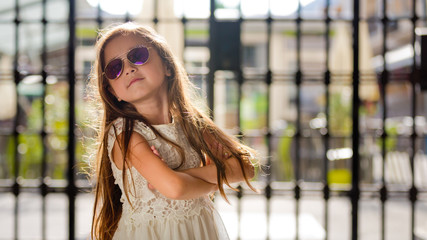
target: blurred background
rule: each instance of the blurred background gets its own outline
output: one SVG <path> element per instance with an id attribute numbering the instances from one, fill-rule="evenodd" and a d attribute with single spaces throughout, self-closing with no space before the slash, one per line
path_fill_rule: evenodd
<path id="1" fill-rule="evenodd" d="M 230 205 L 217 196 L 215 203 L 233 239 L 427 239 L 427 80 L 425 76 L 427 0 L 264 0 L 29 0 L 1 0 L 0 5 L 0 239 L 87 239 L 90 231 L 93 198 L 90 192 L 93 185 L 85 172 L 91 159 L 86 150 L 92 143 L 93 130 L 87 127 L 89 114 L 85 88 L 95 55 L 94 46 L 98 30 L 113 23 L 131 21 L 151 26 L 167 39 L 175 54 L 181 59 L 194 83 L 198 86 L 215 122 L 230 134 L 239 135 L 243 141 L 260 152 L 262 166 L 253 182 L 261 193 L 255 194 L 242 185 L 240 193 L 230 192 Z"/>

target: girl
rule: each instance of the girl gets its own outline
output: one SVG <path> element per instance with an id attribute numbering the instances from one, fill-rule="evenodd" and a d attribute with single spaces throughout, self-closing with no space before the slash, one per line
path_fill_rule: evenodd
<path id="1" fill-rule="evenodd" d="M 244 181 L 253 189 L 248 180 L 254 176 L 251 150 L 223 132 L 203 113 L 196 108 L 189 97 L 194 88 L 189 80 L 185 71 L 174 56 L 163 38 L 150 29 L 130 23 L 126 23 L 108 29 L 101 33 L 96 45 L 97 55 L 90 81 L 101 101 L 103 114 L 99 129 L 99 147 L 94 168 L 96 179 L 94 215 L 91 234 L 93 239 L 229 239 L 224 227 L 208 196 L 217 189 L 225 197 L 223 184 Z"/>

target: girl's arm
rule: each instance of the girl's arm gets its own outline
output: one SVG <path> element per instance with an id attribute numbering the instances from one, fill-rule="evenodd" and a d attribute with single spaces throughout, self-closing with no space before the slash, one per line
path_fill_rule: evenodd
<path id="1" fill-rule="evenodd" d="M 210 164 L 202 167 L 183 170 L 181 172 L 191 175 L 191 176 L 199 178 L 205 181 L 213 184 L 217 184 L 217 173 L 216 166 L 213 162 Z M 224 164 L 226 165 L 226 169 L 225 173 L 227 177 L 228 182 L 231 183 L 240 182 L 245 180 L 240 166 L 236 158 L 232 157 L 224 160 Z M 246 176 L 250 179 L 254 177 L 254 169 L 253 165 L 249 163 L 245 163 L 244 166 Z"/>
<path id="2" fill-rule="evenodd" d="M 159 157 L 154 154 L 146 140 L 140 135 L 140 134 L 133 132 L 130 139 L 127 159 L 132 166 L 136 168 L 139 173 L 156 189 L 165 196 L 172 199 L 182 200 L 195 198 L 209 194 L 209 193 L 217 190 L 217 185 L 215 184 L 209 183 L 201 179 L 182 172 L 175 171 L 169 168 Z M 117 166 L 122 166 L 123 156 L 120 148 L 116 140 L 113 149 L 113 157 Z"/>
<path id="3" fill-rule="evenodd" d="M 205 135 L 205 140 L 210 147 L 212 152 L 216 157 L 221 159 L 225 165 L 225 172 L 228 182 L 231 183 L 240 182 L 245 180 L 242 170 L 238 161 L 235 157 L 230 157 L 229 155 L 219 143 L 215 141 L 211 136 Z M 207 155 L 206 157 L 207 163 L 212 162 L 212 163 L 202 167 L 183 170 L 182 172 L 186 173 L 190 175 L 204 180 L 210 183 L 217 184 L 217 172 L 216 165 L 210 159 Z M 249 160 L 244 162 L 244 171 L 248 179 L 254 178 L 254 167 Z"/>

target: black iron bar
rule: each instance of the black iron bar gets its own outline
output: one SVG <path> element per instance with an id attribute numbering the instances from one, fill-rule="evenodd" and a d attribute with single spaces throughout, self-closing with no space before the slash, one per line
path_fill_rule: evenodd
<path id="1" fill-rule="evenodd" d="M 300 201 L 301 189 L 299 184 L 301 180 L 300 175 L 300 152 L 301 130 L 301 87 L 302 81 L 301 58 L 301 24 L 302 20 L 301 15 L 301 3 L 299 0 L 298 4 L 297 17 L 295 20 L 296 26 L 296 64 L 297 70 L 295 75 L 296 95 L 296 107 L 297 111 L 296 122 L 296 131 L 294 136 L 295 146 L 294 172 L 294 179 L 295 187 L 294 185 L 295 211 L 295 234 L 296 232 L 295 239 L 298 240 L 299 238 L 299 225 Z"/>
<path id="2" fill-rule="evenodd" d="M 382 186 L 380 191 L 381 209 L 381 239 L 385 240 L 385 222 L 386 220 L 385 205 L 388 196 L 387 191 L 387 185 L 385 179 L 385 171 L 386 151 L 387 131 L 386 129 L 387 109 L 386 101 L 387 97 L 387 91 L 386 91 L 389 78 L 387 67 L 386 52 L 387 54 L 387 28 L 388 24 L 387 9 L 387 0 L 383 0 L 382 19 L 383 33 L 382 31 L 383 41 L 382 55 L 383 59 L 383 69 L 381 75 L 381 85 L 380 85 L 382 109 L 382 126 L 381 141 L 382 139 L 381 148 L 382 163 L 381 178 L 381 182 Z"/>
<path id="3" fill-rule="evenodd" d="M 102 13 L 101 4 L 100 6 L 101 2 L 102 1 L 98 1 L 97 6 L 97 10 L 96 21 L 98 29 L 101 29 L 103 22 L 104 21 L 102 17 Z M 80 19 L 76 19 L 76 21 L 81 21 Z M 89 20 L 92 21 L 93 21 L 93 19 Z"/>
<path id="4" fill-rule="evenodd" d="M 330 91 L 329 91 L 331 79 L 331 75 L 329 67 L 330 60 L 330 56 L 329 52 L 330 48 L 330 26 L 331 18 L 330 20 L 329 10 L 330 0 L 327 0 L 325 8 L 325 23 L 326 27 L 325 34 L 325 44 L 326 62 L 325 60 L 326 70 L 324 75 L 325 93 L 325 97 L 326 101 L 325 106 L 325 112 L 326 124 L 325 126 L 326 132 L 323 136 L 324 145 L 323 168 L 323 180 L 324 188 L 323 186 L 324 208 L 324 217 L 325 239 L 327 240 L 329 235 L 328 229 L 329 213 L 329 202 L 330 194 L 330 190 L 328 182 L 329 162 L 326 154 L 329 149 L 329 145 L 330 137 L 329 133 L 330 131 L 329 127 L 330 117 Z"/>
<path id="5" fill-rule="evenodd" d="M 359 129 L 359 109 L 360 105 L 359 94 L 359 21 L 360 23 L 359 1 L 354 1 L 353 4 L 353 77 L 353 88 L 352 111 L 352 148 L 353 152 L 352 165 L 352 188 L 350 192 L 351 203 L 352 207 L 352 233 L 351 231 L 352 240 L 358 240 L 358 219 L 359 199 L 360 195 L 359 180 L 360 165 L 359 146 L 359 140 L 360 136 Z"/>
<path id="6" fill-rule="evenodd" d="M 154 29 L 157 30 L 158 30 L 159 16 L 159 5 L 158 1 L 154 1 L 153 7 L 153 11 L 154 15 L 153 17 Z M 165 22 L 163 18 L 162 19 L 162 23 L 164 23 Z M 174 21 L 174 19 L 170 19 L 173 21 Z"/>
<path id="7" fill-rule="evenodd" d="M 47 144 L 46 121 L 46 106 L 45 102 L 46 90 L 46 84 L 47 74 L 46 70 L 47 62 L 47 10 L 46 8 L 47 0 L 43 0 L 42 3 L 42 53 L 41 57 L 42 67 L 41 72 L 43 89 L 41 99 L 42 97 L 42 115 L 41 134 L 42 148 L 41 171 L 41 179 L 40 190 L 42 197 L 42 239 L 47 239 L 46 232 L 47 232 L 46 217 L 46 196 L 48 192 L 48 187 L 45 181 L 47 170 Z"/>
<path id="8" fill-rule="evenodd" d="M 416 12 L 416 6 L 417 0 L 412 0 L 412 16 L 411 20 L 412 24 L 412 38 L 411 45 L 414 46 L 413 49 L 412 68 L 411 66 L 410 82 L 412 87 L 411 96 L 412 94 L 411 103 L 412 130 L 411 139 L 411 145 L 410 160 L 411 172 L 412 176 L 411 187 L 409 191 L 409 198 L 411 205 L 411 239 L 416 240 L 415 231 L 415 211 L 418 194 L 418 190 L 415 184 L 415 165 L 416 143 L 417 136 L 416 127 L 417 101 L 417 83 L 416 77 L 417 75 L 416 57 L 417 55 L 415 46 L 416 40 L 416 26 L 418 18 Z"/>
<path id="9" fill-rule="evenodd" d="M 185 51 L 187 47 L 187 43 L 186 38 L 187 40 L 188 26 L 188 22 L 185 16 L 184 15 L 181 19 L 181 21 L 183 28 L 183 33 L 184 39 L 182 47 L 183 47 L 182 55 L 180 56 L 183 62 L 183 65 L 186 66 L 186 60 L 184 56 L 185 56 Z"/>
<path id="10" fill-rule="evenodd" d="M 128 22 L 132 20 L 130 14 L 128 10 L 126 10 L 125 17 L 124 16 L 124 21 L 125 23 Z"/>
<path id="11" fill-rule="evenodd" d="M 242 47 L 242 43 L 240 40 L 239 45 L 239 56 L 238 61 L 239 61 L 238 65 L 239 67 L 237 71 L 235 71 L 235 75 L 237 79 L 237 85 L 238 83 L 237 91 L 238 89 L 237 96 L 238 101 L 237 106 L 237 117 L 238 133 L 239 139 L 243 139 L 244 137 L 241 126 L 241 114 L 242 92 L 242 86 L 245 80 L 244 78 L 241 61 L 243 52 Z M 240 184 L 238 187 L 237 198 L 238 202 L 237 203 L 237 210 L 238 224 L 237 239 L 240 240 L 241 238 L 241 233 L 242 211 L 242 205 L 243 189 Z M 240 1 L 238 5 L 239 15 L 238 23 L 239 25 L 239 29 L 243 28 L 241 26 L 243 21 L 242 14 L 241 3 Z M 239 35 L 239 40 L 241 39 Z"/>
<path id="12" fill-rule="evenodd" d="M 75 9 L 76 0 L 69 0 L 69 14 L 68 25 L 69 29 L 68 52 L 68 65 L 69 99 L 68 132 L 68 146 L 67 150 L 68 154 L 67 173 L 67 193 L 69 206 L 68 211 L 69 216 L 68 220 L 69 228 L 69 239 L 71 240 L 75 239 L 75 202 L 76 198 L 77 190 L 75 183 L 75 166 L 76 162 L 75 157 L 75 75 L 76 77 L 75 68 L 75 51 L 76 37 L 75 33 L 76 29 L 76 23 L 75 18 L 76 14 Z"/>
<path id="13" fill-rule="evenodd" d="M 268 11 L 268 18 L 266 19 L 267 27 L 267 38 L 266 47 L 267 51 L 266 55 L 267 71 L 265 78 L 266 88 L 267 88 L 266 99 L 267 103 L 266 116 L 266 126 L 267 132 L 265 136 L 266 141 L 267 145 L 267 156 L 272 156 L 272 152 L 273 150 L 271 144 L 272 140 L 272 136 L 270 122 L 270 111 L 271 113 L 270 103 L 272 78 L 271 63 L 270 58 L 271 58 L 272 24 L 272 20 L 271 16 L 270 5 L 269 4 Z M 272 192 L 271 183 L 272 179 L 271 172 L 271 168 L 272 164 L 271 157 L 267 157 L 267 169 L 265 169 L 266 173 L 266 185 L 264 191 L 265 196 L 266 200 L 266 224 L 267 234 L 266 239 L 269 240 L 270 236 L 269 232 L 271 221 L 270 223 L 271 209 L 271 200 Z"/>
<path id="14" fill-rule="evenodd" d="M 215 75 L 214 63 L 211 55 L 208 63 L 209 69 L 207 81 L 207 100 L 209 109 L 211 109 L 210 114 L 211 112 L 211 118 L 214 119 L 213 111 L 214 103 L 214 73 Z M 216 20 L 214 15 L 215 11 L 215 0 L 210 0 L 210 4 L 209 31 L 209 49 L 213 49 L 214 45 L 213 28 L 214 25 Z"/>
<path id="15" fill-rule="evenodd" d="M 18 201 L 20 192 L 20 185 L 18 181 L 20 165 L 20 156 L 18 151 L 19 137 L 20 133 L 18 131 L 20 117 L 19 110 L 19 102 L 17 101 L 16 105 L 17 111 L 14 119 L 13 130 L 13 140 L 14 152 L 13 150 L 14 158 L 14 171 L 13 182 L 12 190 L 15 197 L 14 214 L 14 231 L 13 238 L 18 240 L 19 205 Z M 18 85 L 21 79 L 19 71 L 18 61 L 19 57 L 19 29 L 21 21 L 20 18 L 20 12 L 19 1 L 15 0 L 15 17 L 14 21 L 15 25 L 15 53 L 13 65 L 14 78 L 16 89 L 16 95 L 18 100 L 19 95 L 18 90 Z"/>

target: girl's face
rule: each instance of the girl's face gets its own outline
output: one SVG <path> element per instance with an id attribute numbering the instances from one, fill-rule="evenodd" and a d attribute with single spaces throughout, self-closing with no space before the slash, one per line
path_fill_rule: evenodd
<path id="1" fill-rule="evenodd" d="M 165 77 L 170 75 L 157 52 L 155 48 L 145 44 L 139 37 L 132 35 L 126 36 L 119 36 L 113 39 L 105 46 L 104 53 L 104 67 L 112 60 L 118 58 L 122 59 L 123 68 L 120 76 L 113 80 L 105 78 L 110 83 L 111 89 L 108 89 L 119 99 L 128 102 L 134 105 L 157 98 L 166 96 L 167 85 Z M 149 56 L 147 62 L 141 65 L 132 64 L 127 57 L 127 53 L 132 49 L 141 45 L 148 48 Z"/>

